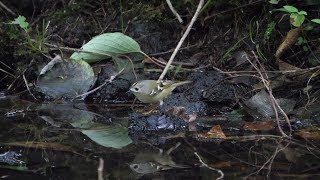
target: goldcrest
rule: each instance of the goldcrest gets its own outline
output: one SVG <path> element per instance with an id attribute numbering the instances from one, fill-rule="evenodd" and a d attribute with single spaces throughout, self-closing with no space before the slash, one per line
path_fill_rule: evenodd
<path id="1" fill-rule="evenodd" d="M 173 90 L 178 86 L 186 84 L 192 82 L 190 81 L 184 81 L 180 82 L 170 81 L 164 81 L 159 83 L 158 84 L 156 80 L 142 80 L 135 83 L 131 86 L 130 90 L 136 97 L 136 98 L 142 102 L 147 103 L 153 103 L 160 102 L 160 106 L 161 105 L 163 104 L 163 100 L 171 95 Z"/>
<path id="2" fill-rule="evenodd" d="M 165 152 L 161 149 L 159 149 L 159 152 L 142 152 L 136 155 L 136 156 L 133 161 L 129 165 L 130 168 L 134 171 L 141 174 L 147 174 L 169 169 L 180 168 L 189 168 L 188 166 L 176 164 L 172 159 L 171 155 L 170 155 L 172 151 L 179 147 L 181 143 L 179 143 Z"/>

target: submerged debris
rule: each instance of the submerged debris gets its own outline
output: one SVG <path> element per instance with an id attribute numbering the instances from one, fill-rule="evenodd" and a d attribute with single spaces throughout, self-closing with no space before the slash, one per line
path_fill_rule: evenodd
<path id="1" fill-rule="evenodd" d="M 10 165 L 17 164 L 23 164 L 26 163 L 22 161 L 17 159 L 19 157 L 23 155 L 17 153 L 13 151 L 9 151 L 7 152 L 6 152 L 2 154 L 0 154 L 0 163 L 6 163 Z"/>

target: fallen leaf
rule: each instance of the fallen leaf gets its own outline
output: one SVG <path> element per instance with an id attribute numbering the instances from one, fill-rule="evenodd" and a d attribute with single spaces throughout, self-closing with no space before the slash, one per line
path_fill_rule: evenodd
<path id="1" fill-rule="evenodd" d="M 304 129 L 303 129 L 298 132 L 297 135 L 305 139 L 320 139 L 320 128 L 318 127 L 312 127 Z"/>
<path id="2" fill-rule="evenodd" d="M 275 114 L 269 94 L 264 90 L 261 90 L 261 91 L 257 93 L 249 99 L 244 102 L 244 108 L 246 109 L 247 113 L 254 117 L 255 118 L 259 119 L 264 118 L 270 118 L 275 117 Z M 275 99 L 284 112 L 288 113 L 292 112 L 294 107 L 296 103 L 296 101 L 292 99 L 279 98 Z M 279 114 L 280 114 L 280 110 L 278 109 L 277 109 Z"/>
<path id="3" fill-rule="evenodd" d="M 210 167 L 213 167 L 218 169 L 231 167 L 231 165 L 230 161 L 219 161 L 221 162 L 217 162 L 213 164 L 210 164 Z"/>
<path id="4" fill-rule="evenodd" d="M 42 69 L 41 74 L 38 78 L 37 83 L 37 91 L 41 92 L 46 95 L 55 98 L 53 99 L 66 98 L 73 98 L 81 94 L 86 93 L 95 82 L 96 80 L 93 70 L 89 64 L 84 61 L 66 60 L 61 61 L 58 59 L 50 62 Z"/>
<path id="5" fill-rule="evenodd" d="M 267 120 L 269 121 L 262 121 L 246 122 L 244 123 L 244 127 L 242 127 L 246 130 L 257 131 L 265 131 L 272 130 L 274 128 L 273 121 L 271 120 Z"/>
<path id="6" fill-rule="evenodd" d="M 214 126 L 206 133 L 201 133 L 196 135 L 195 137 L 199 140 L 210 140 L 208 141 L 213 140 L 218 141 L 218 143 L 221 143 L 225 138 L 226 140 L 226 137 L 222 130 L 222 129 L 220 125 L 216 125 Z"/>
<path id="7" fill-rule="evenodd" d="M 279 59 L 278 58 L 278 63 L 279 69 L 280 71 L 284 71 L 297 70 L 301 70 L 301 69 L 297 67 L 283 61 Z"/>

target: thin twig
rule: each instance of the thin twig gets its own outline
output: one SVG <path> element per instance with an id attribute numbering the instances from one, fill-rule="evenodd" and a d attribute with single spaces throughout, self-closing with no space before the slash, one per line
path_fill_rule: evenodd
<path id="1" fill-rule="evenodd" d="M 30 88 L 29 88 L 27 80 L 24 74 L 22 76 L 25 83 L 25 85 L 28 91 L 32 97 L 36 100 L 37 100 L 37 99 L 30 90 Z"/>
<path id="2" fill-rule="evenodd" d="M 203 161 L 201 157 L 199 156 L 197 152 L 194 152 L 194 153 L 198 158 L 200 163 L 204 166 L 211 170 L 216 171 L 220 174 L 220 177 L 217 178 L 217 180 L 223 179 L 224 177 L 224 173 L 219 169 L 218 169 L 211 167 L 204 162 Z"/>
<path id="3" fill-rule="evenodd" d="M 308 80 L 305 88 L 304 89 L 305 92 L 308 98 L 308 100 L 305 106 L 306 107 L 310 104 L 310 100 L 309 87 L 312 87 L 308 85 L 310 84 L 310 82 L 314 76 L 314 74 L 312 74 Z"/>
<path id="4" fill-rule="evenodd" d="M 121 55 L 124 57 L 128 59 L 132 67 L 132 71 L 134 75 L 136 80 L 137 80 L 137 74 L 136 76 L 134 65 L 132 60 L 129 56 L 125 55 Z"/>
<path id="5" fill-rule="evenodd" d="M 5 73 L 14 78 L 16 78 L 15 75 L 12 74 L 7 71 L 3 70 L 5 69 L 0 68 L 0 72 L 1 71 Z"/>
<path id="6" fill-rule="evenodd" d="M 307 72 L 315 70 L 320 69 L 320 66 L 316 66 L 314 67 L 303 69 L 290 70 L 280 71 L 273 71 L 261 70 L 262 73 L 279 73 L 284 74 L 291 73 L 306 72 Z M 240 73 L 259 73 L 256 71 L 228 71 L 226 72 L 222 72 L 225 73 L 233 74 Z"/>
<path id="7" fill-rule="evenodd" d="M 286 114 L 280 106 L 273 95 L 269 80 L 268 81 L 268 76 L 265 72 L 264 74 L 266 78 L 265 79 L 259 68 L 255 65 L 247 58 L 246 58 L 249 62 L 258 72 L 262 80 L 262 82 L 266 88 L 269 94 L 275 114 L 276 118 L 277 125 L 280 132 L 284 137 L 289 137 L 283 130 L 280 124 L 280 122 L 278 114 L 278 109 L 279 109 L 281 113 L 285 118 L 290 130 L 290 134 L 288 135 L 291 135 L 292 129 L 291 125 L 290 120 Z M 263 71 L 265 70 L 263 67 L 254 51 L 251 51 L 260 67 L 261 67 Z"/>
<path id="8" fill-rule="evenodd" d="M 276 100 L 272 93 L 272 87 L 270 86 L 270 82 L 268 85 L 269 85 L 269 89 L 267 89 L 269 92 L 271 98 L 274 103 L 280 111 L 283 116 L 284 116 L 286 121 L 288 125 L 290 130 L 290 134 L 288 135 L 291 135 L 292 131 L 292 129 L 291 125 L 290 120 L 287 115 L 284 111 L 280 106 L 279 104 Z M 265 70 L 264 67 L 263 67 L 258 59 L 257 55 L 256 55 L 253 50 L 252 52 L 254 56 L 257 60 L 258 64 L 264 69 L 262 70 Z M 265 75 L 268 79 L 268 76 L 265 72 Z"/>
<path id="9" fill-rule="evenodd" d="M 183 67 L 194 67 L 195 65 L 191 63 L 179 62 L 174 62 L 171 64 L 175 65 L 179 65 Z M 165 59 L 159 58 L 159 59 L 152 57 L 153 60 L 160 63 L 161 64 L 166 65 L 167 63 L 167 61 L 163 60 Z"/>
<path id="10" fill-rule="evenodd" d="M 154 58 L 152 58 L 148 55 L 143 52 L 141 52 L 147 59 L 148 60 L 155 64 L 156 65 L 161 68 L 165 68 L 165 66 L 159 63 L 154 60 L 152 59 Z"/>
<path id="11" fill-rule="evenodd" d="M 180 16 L 176 11 L 173 6 L 170 0 L 166 0 L 167 3 L 169 7 L 172 12 L 176 17 L 181 24 L 183 23 L 183 21 Z"/>
<path id="12" fill-rule="evenodd" d="M 15 13 L 4 4 L 0 1 L 0 6 L 2 7 L 12 15 L 15 16 L 17 16 Z"/>
<path id="13" fill-rule="evenodd" d="M 158 83 L 163 80 L 163 79 L 170 67 L 177 53 L 182 45 L 182 44 L 188 35 L 193 25 L 197 18 L 204 3 L 204 0 L 200 0 L 199 4 L 198 5 L 197 9 L 195 13 L 186 30 L 179 42 L 171 56 L 165 68 L 160 76 L 158 80 Z"/>
<path id="14" fill-rule="evenodd" d="M 283 130 L 280 124 L 279 116 L 278 115 L 278 111 L 275 105 L 275 102 L 273 100 L 274 98 L 270 84 L 270 83 L 266 78 L 268 78 L 267 74 L 265 72 L 266 79 L 263 75 L 258 67 L 255 65 L 247 58 L 247 59 L 250 63 L 257 71 L 259 74 L 261 78 L 261 80 L 268 92 L 271 100 L 272 106 L 274 110 L 277 124 L 279 130 L 282 135 L 282 136 L 287 137 L 288 137 L 284 131 Z M 256 56 L 255 56 L 257 61 L 259 61 Z M 253 50 L 252 52 L 254 53 Z M 261 63 L 260 66 L 261 68 Z"/>
<path id="15" fill-rule="evenodd" d="M 7 89 L 8 90 L 10 90 L 13 86 L 16 81 L 28 70 L 35 61 L 33 60 L 35 59 L 32 59 L 25 69 L 21 72 L 23 73 L 21 73 L 17 76 L 16 77 L 13 81 L 9 86 Z"/>
<path id="16" fill-rule="evenodd" d="M 104 160 L 101 158 L 99 158 L 99 165 L 97 170 L 98 174 L 98 180 L 104 180 L 103 175 L 104 164 Z"/>
<path id="17" fill-rule="evenodd" d="M 1 60 L 0 63 L 2 64 L 9 69 L 13 71 L 15 70 L 13 69 L 9 66 L 3 62 Z"/>
<path id="18" fill-rule="evenodd" d="M 84 96 L 86 96 L 98 90 L 104 86 L 109 83 L 113 83 L 111 82 L 125 70 L 123 69 L 121 70 L 116 74 L 111 76 L 109 79 L 105 80 L 105 82 L 99 86 L 87 92 L 80 95 L 77 95 L 74 99 Z"/>
<path id="19" fill-rule="evenodd" d="M 281 138 L 279 142 L 278 143 L 278 147 L 277 145 L 276 149 L 273 154 L 261 167 L 256 173 L 257 174 L 259 174 L 261 170 L 265 168 L 268 164 L 268 166 L 267 170 L 268 168 L 267 179 L 271 178 L 270 177 L 270 176 L 272 165 L 274 161 L 274 160 L 278 154 L 289 146 L 291 142 L 289 142 L 284 146 L 281 145 L 281 144 L 283 140 Z"/>
<path id="20" fill-rule="evenodd" d="M 175 50 L 169 50 L 167 51 L 161 52 L 150 54 L 148 55 L 151 56 L 157 56 L 166 54 L 171 53 Z M 180 48 L 179 51 L 185 50 L 188 49 L 199 46 L 199 44 L 192 44 L 194 45 L 190 45 L 185 47 Z"/>

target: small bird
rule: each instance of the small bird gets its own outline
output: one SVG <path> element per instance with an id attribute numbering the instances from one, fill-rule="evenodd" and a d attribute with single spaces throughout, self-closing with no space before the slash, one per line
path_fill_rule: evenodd
<path id="1" fill-rule="evenodd" d="M 161 149 L 159 149 L 159 152 L 140 152 L 129 165 L 130 168 L 134 171 L 141 174 L 147 174 L 165 170 L 181 168 L 189 168 L 188 166 L 176 164 L 172 159 L 171 154 L 172 151 L 179 147 L 181 143 L 177 143 L 176 145 L 165 152 Z"/>
<path id="2" fill-rule="evenodd" d="M 163 100 L 171 95 L 173 90 L 178 86 L 183 85 L 189 83 L 191 83 L 191 81 L 183 81 L 179 82 L 173 81 L 164 81 L 159 83 L 155 80 L 142 80 L 135 83 L 131 86 L 130 90 L 136 97 L 136 98 L 142 102 L 147 103 L 153 103 L 160 102 L 160 106 L 161 105 L 163 104 Z"/>

